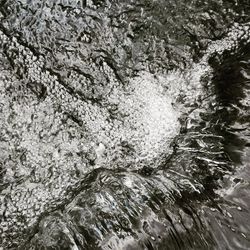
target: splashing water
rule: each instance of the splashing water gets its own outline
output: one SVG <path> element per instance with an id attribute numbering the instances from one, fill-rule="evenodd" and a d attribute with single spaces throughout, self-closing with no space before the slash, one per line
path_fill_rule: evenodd
<path id="1" fill-rule="evenodd" d="M 72 1 L 52 1 L 48 3 L 37 1 L 1 1 L 0 50 L 0 113 L 1 133 L 0 192 L 1 244 L 4 249 L 189 249 L 248 248 L 249 229 L 241 218 L 247 217 L 249 209 L 247 198 L 239 199 L 240 194 L 247 191 L 247 171 L 235 166 L 245 164 L 249 158 L 246 148 L 249 138 L 248 124 L 249 120 L 248 104 L 249 100 L 249 49 L 250 29 L 247 20 L 237 23 L 234 17 L 240 15 L 243 20 L 246 9 L 231 8 L 224 4 L 223 14 L 218 11 L 216 2 L 210 1 L 214 6 L 214 13 L 206 11 L 207 6 L 199 8 L 199 1 L 190 1 L 190 15 L 196 10 L 197 18 L 191 19 L 182 9 L 186 5 L 171 3 L 173 12 L 170 14 L 164 3 L 132 2 L 111 3 L 103 1 Z M 219 26 L 223 23 L 235 23 L 225 34 L 222 27 L 213 27 L 212 22 Z M 207 38 L 196 22 L 205 26 L 208 31 Z M 157 20 L 167 12 L 169 20 Z M 231 20 L 223 20 L 225 13 L 230 14 Z M 190 22 L 185 27 L 185 20 Z M 173 35 L 171 29 L 177 31 Z"/>

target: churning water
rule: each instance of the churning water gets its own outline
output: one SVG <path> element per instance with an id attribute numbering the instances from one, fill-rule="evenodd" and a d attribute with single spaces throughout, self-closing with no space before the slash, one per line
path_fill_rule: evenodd
<path id="1" fill-rule="evenodd" d="M 249 169 L 250 123 L 250 6 L 248 0 L 210 0 L 206 1 L 192 0 L 179 1 L 171 0 L 122 0 L 118 1 L 98 0 L 7 0 L 0 0 L 0 233 L 0 249 L 63 249 L 67 250 L 124 249 L 250 249 L 250 174 Z"/>

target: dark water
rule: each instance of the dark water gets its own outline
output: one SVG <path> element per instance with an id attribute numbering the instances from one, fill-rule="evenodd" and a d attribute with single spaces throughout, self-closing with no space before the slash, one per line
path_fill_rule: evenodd
<path id="1" fill-rule="evenodd" d="M 250 28 L 249 22 L 250 6 L 248 1 L 197 1 L 127 1 L 77 1 L 55 0 L 51 1 L 1 0 L 0 5 L 0 219 L 0 249 L 216 249 L 250 249 L 250 231 L 249 168 L 250 150 L 249 110 L 250 94 Z"/>

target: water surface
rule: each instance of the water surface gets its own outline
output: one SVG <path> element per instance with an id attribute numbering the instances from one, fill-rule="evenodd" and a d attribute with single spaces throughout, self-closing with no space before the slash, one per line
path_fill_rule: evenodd
<path id="1" fill-rule="evenodd" d="M 0 137 L 0 217 L 1 249 L 197 249 L 250 249 L 249 208 L 249 117 L 250 88 L 249 19 L 250 7 L 248 1 L 156 1 L 95 1 L 68 1 L 64 0 L 42 1 L 2 1 L 0 3 Z"/>

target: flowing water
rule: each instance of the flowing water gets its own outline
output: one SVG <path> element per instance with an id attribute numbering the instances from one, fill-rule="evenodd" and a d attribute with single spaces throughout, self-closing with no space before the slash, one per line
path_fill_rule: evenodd
<path id="1" fill-rule="evenodd" d="M 0 222 L 0 249 L 80 249 L 232 249 L 250 249 L 250 243 L 250 174 L 249 169 L 250 147 L 250 5 L 248 0 L 212 0 L 158 1 L 54 0 L 0 0 Z"/>

